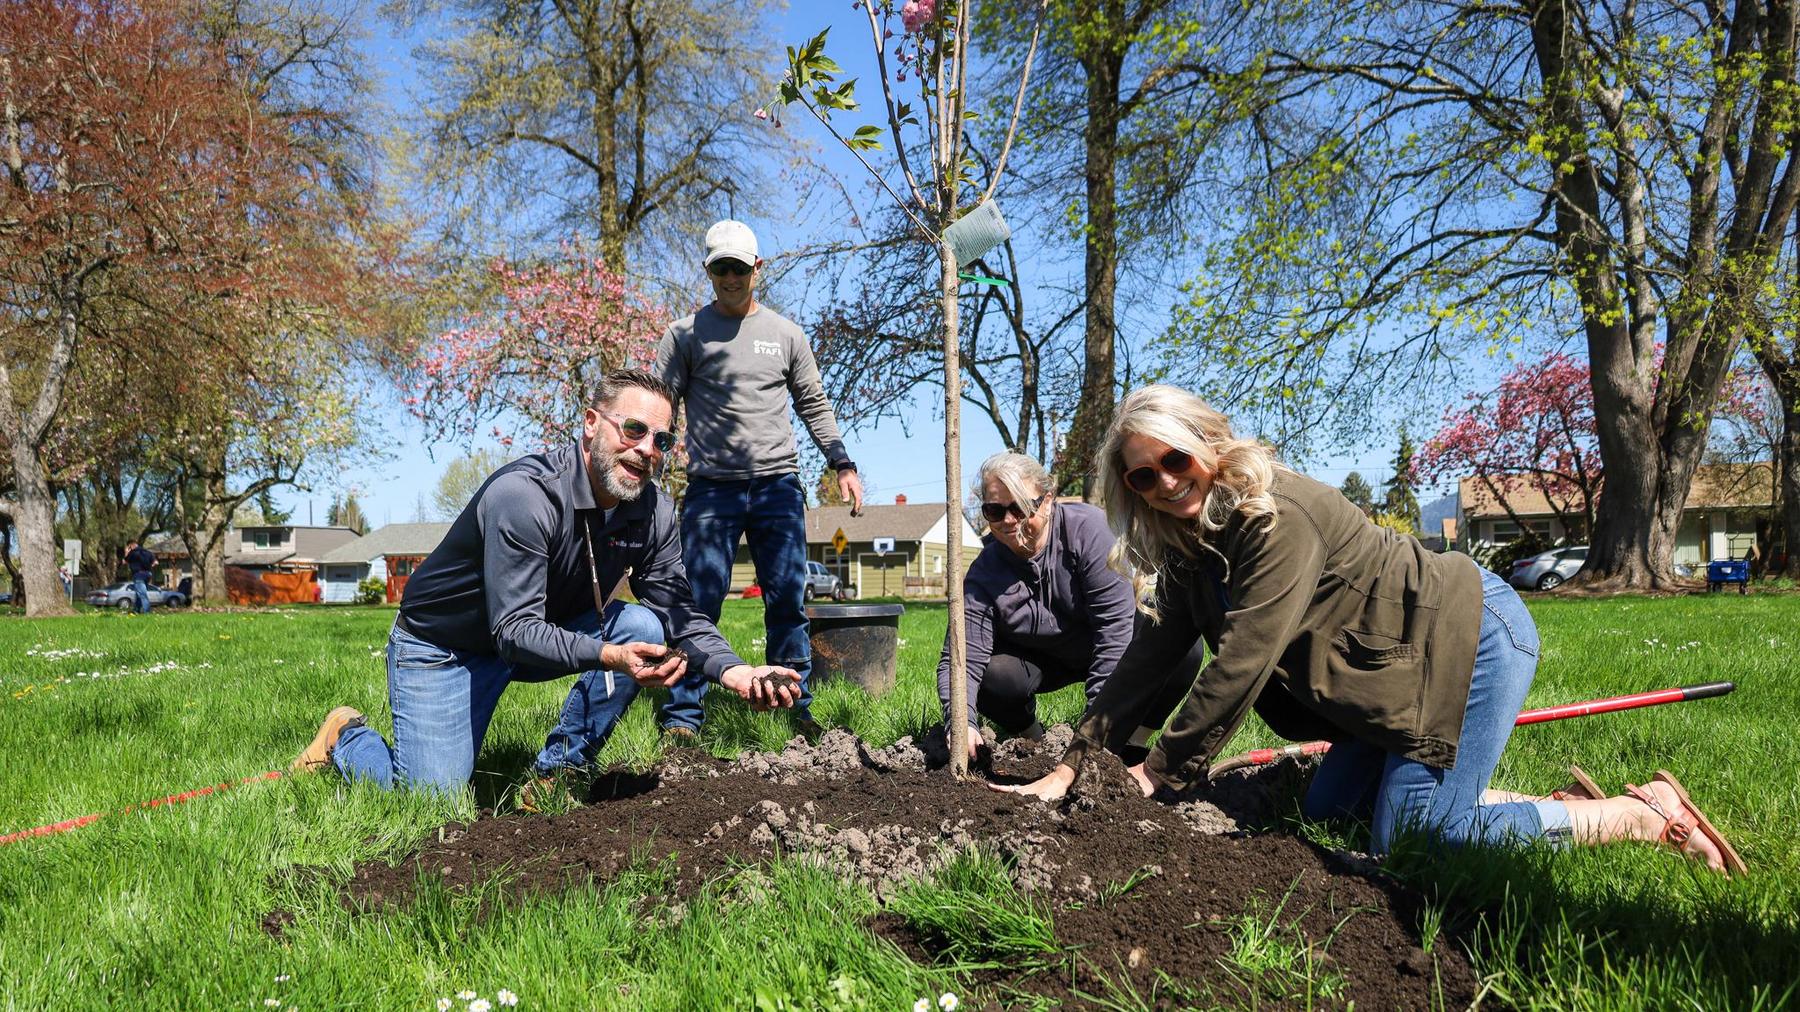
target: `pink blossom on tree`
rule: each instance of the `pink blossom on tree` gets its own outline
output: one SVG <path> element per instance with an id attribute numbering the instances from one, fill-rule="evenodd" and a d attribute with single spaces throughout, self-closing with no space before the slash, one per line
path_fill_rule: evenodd
<path id="1" fill-rule="evenodd" d="M 582 411 L 591 402 L 606 371 L 624 367 L 647 367 L 653 358 L 655 342 L 669 322 L 669 314 L 636 291 L 626 279 L 575 243 L 565 242 L 556 261 L 526 265 L 497 257 L 488 268 L 500 291 L 501 304 L 492 314 L 440 334 L 418 352 L 411 395 L 405 402 L 414 415 L 441 433 L 468 441 L 484 426 L 501 445 L 511 448 L 518 437 L 547 446 L 576 436 Z"/>
<path id="2" fill-rule="evenodd" d="M 1588 364 L 1568 355 L 1554 352 L 1536 361 L 1522 363 L 1504 376 L 1495 391 L 1469 394 L 1463 406 L 1446 411 L 1443 428 L 1423 446 L 1414 469 L 1423 481 L 1469 476 L 1480 479 L 1499 504 L 1513 516 L 1509 497 L 1526 490 L 1542 494 L 1567 530 L 1591 531 L 1602 477 Z"/>

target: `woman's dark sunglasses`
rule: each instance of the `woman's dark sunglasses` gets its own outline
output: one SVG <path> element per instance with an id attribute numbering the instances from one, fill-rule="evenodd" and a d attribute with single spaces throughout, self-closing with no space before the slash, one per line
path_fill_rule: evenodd
<path id="1" fill-rule="evenodd" d="M 1178 449 L 1171 449 L 1160 458 L 1156 465 L 1144 465 L 1127 472 L 1123 477 L 1127 485 L 1136 492 L 1147 493 L 1156 488 L 1159 482 L 1158 471 L 1174 475 L 1184 474 L 1193 466 L 1194 457 L 1186 451 Z"/>
<path id="2" fill-rule="evenodd" d="M 708 270 L 713 276 L 723 277 L 729 274 L 741 277 L 749 275 L 754 270 L 754 266 L 732 259 L 721 259 L 708 266 Z"/>
<path id="3" fill-rule="evenodd" d="M 1016 520 L 1022 520 L 1036 512 L 1043 500 L 1041 498 L 1030 502 L 1022 507 L 1018 502 L 1008 503 L 986 502 L 981 503 L 981 514 L 990 523 L 998 523 L 1004 521 L 1009 515 Z"/>
<path id="4" fill-rule="evenodd" d="M 647 435 L 651 437 L 653 447 L 659 452 L 666 453 L 673 449 L 676 442 L 675 433 L 664 430 L 654 430 L 646 423 L 640 420 L 608 412 L 601 413 L 616 425 L 622 436 L 630 445 L 636 445 L 642 442 Z"/>

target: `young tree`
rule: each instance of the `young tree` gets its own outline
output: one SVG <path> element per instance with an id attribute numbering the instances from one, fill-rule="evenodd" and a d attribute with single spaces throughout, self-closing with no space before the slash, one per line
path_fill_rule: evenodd
<path id="1" fill-rule="evenodd" d="M 350 529 L 359 536 L 367 532 L 369 525 L 353 492 L 346 496 L 339 518 L 339 524 Z"/>
<path id="2" fill-rule="evenodd" d="M 950 530 L 958 530 L 960 491 L 960 410 L 962 374 L 959 329 L 959 267 L 954 246 L 944 231 L 968 210 L 992 198 L 1003 174 L 1029 81 L 1043 5 L 1034 1 L 1034 36 L 1023 57 L 1011 115 L 985 190 L 965 194 L 970 176 L 965 160 L 972 27 L 969 0 L 939 6 L 937 0 L 910 0 L 896 12 L 892 0 L 857 0 L 857 6 L 866 12 L 881 91 L 881 113 L 893 146 L 895 183 L 864 159 L 861 152 L 879 147 L 884 130 L 865 123 L 847 137 L 833 126 L 834 113 L 855 111 L 855 79 L 835 84 L 840 67 L 824 53 L 826 31 L 788 53 L 787 75 L 781 85 L 779 106 L 800 104 L 857 157 L 917 229 L 916 238 L 936 248 L 944 374 L 946 518 Z M 959 777 L 967 773 L 967 722 L 955 716 L 966 712 L 966 659 L 960 538 L 949 538 L 946 567 L 951 694 L 948 727 L 952 771 Z M 920 109 L 898 100 L 895 91 L 911 77 L 919 91 Z M 899 34 L 890 27 L 896 13 L 901 21 Z"/>
<path id="3" fill-rule="evenodd" d="M 1570 536 L 1583 539 L 1592 530 L 1604 472 L 1600 456 L 1588 366 L 1572 356 L 1557 352 L 1518 365 L 1504 375 L 1495 391 L 1468 393 L 1463 406 L 1446 411 L 1442 428 L 1424 445 L 1417 462 L 1417 472 L 1426 481 L 1472 477 L 1479 479 L 1498 505 L 1524 530 L 1511 500 L 1522 489 L 1541 494 Z"/>
<path id="4" fill-rule="evenodd" d="M 1235 81 L 1249 85 L 1238 143 L 1218 146 L 1214 166 L 1238 180 L 1234 195 L 1216 202 L 1237 220 L 1192 294 L 1198 347 L 1209 364 L 1270 392 L 1271 404 L 1365 405 L 1407 378 L 1458 360 L 1467 349 L 1577 328 L 1584 337 L 1609 493 L 1597 504 L 1585 580 L 1609 589 L 1646 589 L 1670 583 L 1675 535 L 1725 372 L 1750 332 L 1800 195 L 1794 120 L 1796 17 L 1794 0 L 1725 4 L 1687 0 L 1595 6 L 1551 0 L 1476 6 L 1445 0 L 1371 3 L 1255 5 L 1234 47 Z"/>
<path id="5" fill-rule="evenodd" d="M 1373 489 L 1358 471 L 1351 471 L 1346 477 L 1340 489 L 1345 498 L 1368 516 L 1374 513 Z"/>
<path id="6" fill-rule="evenodd" d="M 504 449 L 512 448 L 514 421 L 522 421 L 542 445 L 575 438 L 581 413 L 591 402 L 605 373 L 627 365 L 647 366 L 654 355 L 654 343 L 670 321 L 666 311 L 645 299 L 618 273 L 574 242 L 564 244 L 561 257 L 546 263 L 519 263 L 496 257 L 488 268 L 500 292 L 501 306 L 488 317 L 440 334 L 417 354 L 411 393 L 404 402 L 436 435 L 472 441 L 484 424 Z"/>
<path id="7" fill-rule="evenodd" d="M 210 339 L 194 326 L 211 308 L 287 298 L 317 273 L 292 258 L 293 239 L 310 231 L 308 157 L 290 143 L 288 124 L 271 121 L 250 90 L 244 69 L 196 30 L 199 11 L 176 0 L 158 0 L 139 6 L 113 0 L 79 4 L 50 0 L 21 0 L 0 16 L 0 170 L 0 343 L 0 431 L 7 432 L 15 498 L 1 507 L 16 518 L 31 615 L 66 611 L 52 545 L 55 461 L 50 459 L 76 363 L 105 349 L 124 362 L 124 350 L 144 343 L 178 359 Z"/>
<path id="8" fill-rule="evenodd" d="M 439 521 L 450 522 L 457 517 L 490 475 L 510 459 L 507 455 L 496 449 L 483 448 L 453 460 L 446 467 L 431 495 L 432 515 Z"/>

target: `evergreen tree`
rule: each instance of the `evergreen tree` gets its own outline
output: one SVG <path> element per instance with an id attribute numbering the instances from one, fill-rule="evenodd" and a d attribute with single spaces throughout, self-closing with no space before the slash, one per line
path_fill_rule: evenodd
<path id="1" fill-rule="evenodd" d="M 339 500 L 335 496 L 328 507 L 326 515 L 326 526 L 340 526 L 342 510 L 342 506 Z"/>
<path id="2" fill-rule="evenodd" d="M 1415 531 L 1419 528 L 1421 520 L 1419 505 L 1416 492 L 1416 477 L 1414 471 L 1414 458 L 1416 449 L 1412 439 L 1403 427 L 1400 431 L 1400 441 L 1394 464 L 1394 476 L 1385 485 L 1386 493 L 1382 511 L 1392 517 L 1407 521 Z"/>
<path id="3" fill-rule="evenodd" d="M 277 508 L 274 504 L 270 490 L 265 489 L 256 495 L 256 501 L 266 524 L 271 525 L 280 525 L 287 524 L 292 518 L 292 510 L 283 511 Z"/>
<path id="4" fill-rule="evenodd" d="M 1340 490 L 1345 497 L 1366 515 L 1372 514 L 1374 507 L 1373 490 L 1365 478 L 1358 471 L 1351 471 L 1345 478 Z"/>

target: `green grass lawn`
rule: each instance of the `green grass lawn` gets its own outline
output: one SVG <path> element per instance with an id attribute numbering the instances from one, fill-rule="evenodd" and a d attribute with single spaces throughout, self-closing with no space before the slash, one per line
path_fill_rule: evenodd
<path id="1" fill-rule="evenodd" d="M 628 881 L 479 911 L 474 899 L 433 893 L 407 910 L 355 916 L 336 904 L 336 885 L 358 860 L 398 857 L 448 819 L 472 816 L 472 803 L 504 805 L 560 708 L 569 681 L 514 686 L 502 700 L 479 763 L 474 800 L 442 801 L 349 786 L 327 776 L 253 783 L 179 805 L 115 815 L 69 833 L 0 846 L 0 1009 L 105 1006 L 178 1008 L 427 1008 L 466 989 L 492 1001 L 503 987 L 525 1008 L 910 1007 L 918 996 L 966 986 L 950 971 L 919 967 L 865 932 L 839 928 L 842 916 L 875 908 L 868 894 L 806 868 L 780 866 L 760 900 L 727 902 L 731 881 L 695 901 L 676 925 L 645 920 L 643 900 L 661 895 L 664 871 L 648 866 Z M 1750 878 L 1727 883 L 1650 847 L 1399 855 L 1390 865 L 1435 898 L 1431 921 L 1462 932 L 1497 1004 L 1578 1008 L 1769 1008 L 1800 1004 L 1800 846 L 1790 828 L 1800 803 L 1795 744 L 1800 701 L 1800 596 L 1715 596 L 1666 599 L 1532 600 L 1546 647 L 1530 706 L 1728 678 L 1741 686 L 1731 697 L 1519 729 L 1495 785 L 1541 792 L 1562 784 L 1568 762 L 1579 762 L 1611 790 L 1665 767 L 1676 772 L 1753 866 Z M 352 703 L 388 731 L 382 651 L 391 609 L 292 607 L 259 612 L 98 614 L 46 621 L 0 620 L 0 835 L 284 767 L 332 704 Z M 878 702 L 847 686 L 824 686 L 814 712 L 881 747 L 936 720 L 934 675 L 945 610 L 913 604 L 903 620 L 900 687 Z M 792 724 L 718 699 L 706 741 L 718 753 L 780 747 Z M 653 712 L 647 701 L 634 706 L 602 760 L 644 764 L 655 760 Z M 760 603 L 728 602 L 725 631 L 742 653 L 760 656 Z M 1042 707 L 1046 722 L 1078 716 L 1079 688 L 1067 689 Z M 262 915 L 279 907 L 298 915 L 280 942 L 261 930 Z M 1299 826 L 1322 842 L 1358 844 L 1354 826 Z M 1250 726 L 1231 750 L 1275 742 L 1262 727 Z"/>

